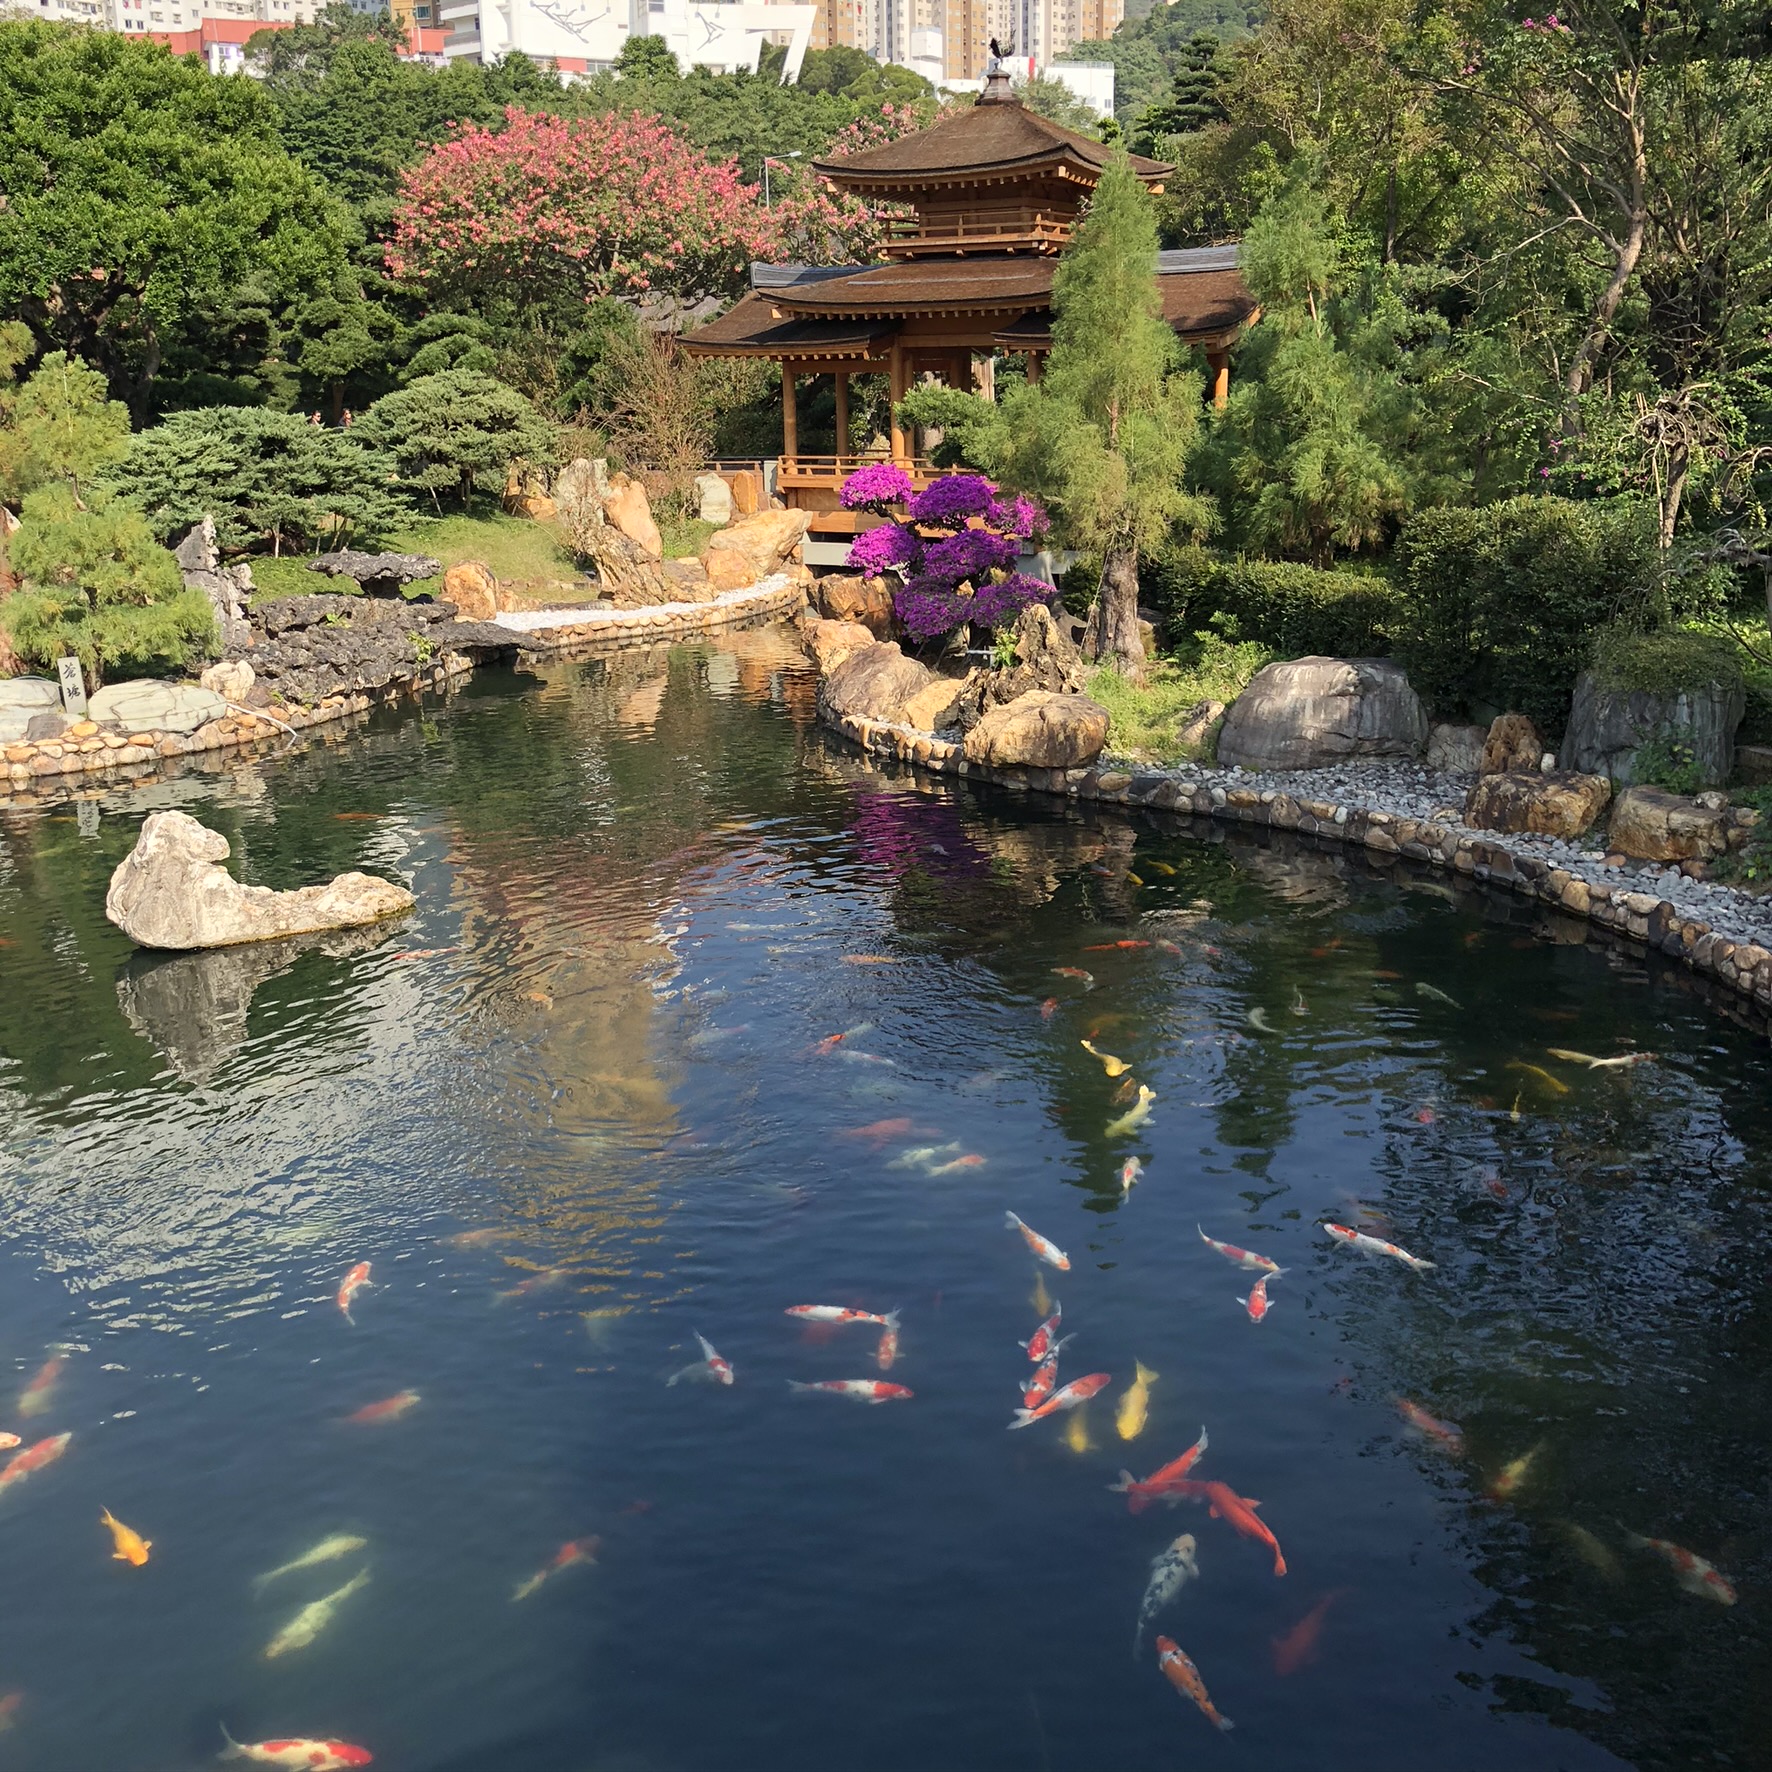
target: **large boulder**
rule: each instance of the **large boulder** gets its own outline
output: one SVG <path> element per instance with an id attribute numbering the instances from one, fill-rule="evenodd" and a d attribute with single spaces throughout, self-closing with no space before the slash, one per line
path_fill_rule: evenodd
<path id="1" fill-rule="evenodd" d="M 1603 777 L 1565 772 L 1540 772 L 1535 769 L 1480 776 L 1467 795 L 1463 821 L 1473 828 L 1512 832 L 1531 832 L 1565 838 L 1579 837 L 1590 828 L 1611 797 L 1611 784 Z"/>
<path id="2" fill-rule="evenodd" d="M 210 602 L 215 621 L 219 647 L 224 655 L 241 649 L 250 643 L 248 609 L 253 587 L 250 569 L 245 563 L 224 567 L 212 518 L 206 515 L 173 550 L 186 588 L 200 590 Z"/>
<path id="3" fill-rule="evenodd" d="M 1504 713 L 1493 720 L 1484 739 L 1479 764 L 1479 773 L 1485 775 L 1535 771 L 1539 769 L 1546 751 L 1545 743 L 1535 724 L 1528 716 L 1518 713 Z"/>
<path id="4" fill-rule="evenodd" d="M 128 733 L 157 731 L 188 736 L 210 721 L 226 717 L 229 705 L 214 691 L 197 685 L 143 679 L 108 685 L 95 692 L 89 702 L 89 717 L 98 723 L 112 725 Z"/>
<path id="5" fill-rule="evenodd" d="M 199 686 L 235 706 L 245 704 L 255 685 L 256 674 L 252 665 L 244 659 L 228 659 L 208 666 L 200 673 Z"/>
<path id="6" fill-rule="evenodd" d="M 1455 773 L 1480 773 L 1487 734 L 1482 726 L 1445 723 L 1435 723 L 1430 730 L 1426 760 L 1428 768 Z"/>
<path id="7" fill-rule="evenodd" d="M 663 541 L 652 514 L 644 485 L 626 475 L 617 473 L 609 482 L 609 489 L 603 499 L 603 509 L 607 521 L 636 544 L 646 556 L 655 561 L 663 558 Z"/>
<path id="8" fill-rule="evenodd" d="M 18 742 L 25 738 L 32 719 L 41 715 L 61 713 L 62 706 L 58 681 L 25 676 L 0 680 L 0 743 Z"/>
<path id="9" fill-rule="evenodd" d="M 897 644 L 874 642 L 851 653 L 840 661 L 823 681 L 820 692 L 824 707 L 831 713 L 890 723 L 902 722 L 905 703 L 929 685 L 933 674 L 918 661 L 904 657 Z"/>
<path id="10" fill-rule="evenodd" d="M 733 500 L 731 488 L 719 473 L 709 472 L 696 477 L 693 487 L 699 519 L 723 526 L 731 521 L 733 514 Z"/>
<path id="11" fill-rule="evenodd" d="M 1614 804 L 1608 830 L 1609 849 L 1635 859 L 1663 862 L 1710 859 L 1725 853 L 1730 822 L 1727 811 L 1708 808 L 1698 802 L 1652 786 L 1634 785 L 1625 788 Z"/>
<path id="12" fill-rule="evenodd" d="M 740 519 L 711 537 L 700 558 L 711 582 L 719 589 L 740 589 L 783 570 L 794 557 L 807 532 L 810 514 L 803 510 L 764 510 Z"/>
<path id="13" fill-rule="evenodd" d="M 1728 780 L 1734 761 L 1734 736 L 1745 711 L 1745 695 L 1740 681 L 1712 683 L 1671 693 L 1611 688 L 1593 671 L 1584 671 L 1577 679 L 1559 762 L 1563 768 L 1606 775 L 1621 786 L 1632 783 L 1635 752 L 1657 738 L 1688 748 L 1705 784 L 1717 784 Z"/>
<path id="14" fill-rule="evenodd" d="M 802 638 L 813 658 L 821 675 L 829 675 L 846 657 L 877 643 L 868 629 L 855 623 L 815 618 L 805 623 L 802 629 Z"/>
<path id="15" fill-rule="evenodd" d="M 902 723 L 920 732 L 935 732 L 951 727 L 956 723 L 961 695 L 966 685 L 964 679 L 935 675 L 927 685 L 905 701 L 902 711 Z"/>
<path id="16" fill-rule="evenodd" d="M 438 575 L 442 570 L 441 562 L 430 556 L 395 553 L 371 554 L 351 549 L 341 549 L 319 555 L 307 563 L 309 570 L 335 577 L 354 579 L 366 595 L 390 597 L 399 596 L 405 584 Z"/>
<path id="17" fill-rule="evenodd" d="M 404 887 L 357 872 L 344 873 L 327 884 L 290 891 L 240 885 L 219 865 L 231 852 L 227 839 L 183 812 L 154 812 L 146 818 L 135 847 L 113 873 L 105 902 L 106 917 L 141 947 L 181 951 L 231 946 L 271 938 L 370 924 L 412 909 L 415 899 Z"/>
<path id="18" fill-rule="evenodd" d="M 969 761 L 996 767 L 1072 768 L 1092 764 L 1107 742 L 1109 712 L 1083 695 L 1033 691 L 1015 700 L 989 708 L 966 734 L 963 752 Z"/>
<path id="19" fill-rule="evenodd" d="M 499 613 L 498 582 L 490 567 L 481 562 L 469 560 L 450 566 L 443 575 L 443 597 L 455 605 L 460 618 L 475 621 L 491 621 Z"/>
<path id="20" fill-rule="evenodd" d="M 816 580 L 813 595 L 820 613 L 831 620 L 859 623 L 881 640 L 891 637 L 894 621 L 893 594 L 883 578 L 848 575 L 830 575 Z"/>
<path id="21" fill-rule="evenodd" d="M 1428 723 L 1419 699 L 1400 668 L 1390 659 L 1311 657 L 1264 666 L 1230 708 L 1218 737 L 1218 763 L 1255 770 L 1319 768 L 1358 758 L 1421 756 L 1428 739 Z"/>

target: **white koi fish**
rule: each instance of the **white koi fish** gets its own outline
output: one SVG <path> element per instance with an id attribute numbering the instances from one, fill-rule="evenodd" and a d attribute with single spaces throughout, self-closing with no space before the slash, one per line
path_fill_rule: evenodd
<path id="1" fill-rule="evenodd" d="M 692 1332 L 705 1357 L 681 1369 L 667 1380 L 667 1386 L 675 1386 L 680 1380 L 695 1380 L 718 1383 L 729 1387 L 734 1381 L 733 1368 L 699 1332 Z"/>
<path id="2" fill-rule="evenodd" d="M 1457 1001 L 1444 991 L 1426 982 L 1417 982 L 1414 987 L 1416 994 L 1422 998 L 1442 1003 L 1456 1009 L 1462 1007 Z"/>
<path id="3" fill-rule="evenodd" d="M 1278 1031 L 1270 1024 L 1264 1009 L 1257 1007 L 1249 1010 L 1246 1014 L 1247 1025 L 1259 1032 L 1272 1035 Z"/>
<path id="4" fill-rule="evenodd" d="M 1571 1049 L 1547 1048 L 1548 1055 L 1566 1062 L 1581 1064 L 1592 1070 L 1626 1069 L 1637 1065 L 1656 1061 L 1656 1054 L 1644 1052 L 1633 1052 L 1610 1057 L 1599 1057 Z"/>
<path id="5" fill-rule="evenodd" d="M 1139 1158 L 1135 1156 L 1127 1158 L 1119 1173 L 1122 1202 L 1128 1197 L 1132 1188 L 1142 1178 L 1143 1166 Z"/>
<path id="6" fill-rule="evenodd" d="M 325 1538 L 301 1556 L 254 1579 L 252 1586 L 254 1593 L 261 1592 L 269 1584 L 287 1574 L 302 1571 L 351 1554 L 366 1547 L 367 1540 L 359 1536 L 339 1534 Z"/>
<path id="7" fill-rule="evenodd" d="M 1435 1268 L 1435 1262 L 1411 1254 L 1397 1245 L 1337 1223 L 1323 1222 L 1322 1228 L 1335 1239 L 1365 1254 L 1386 1256 L 1399 1260 L 1418 1272 Z"/>
<path id="8" fill-rule="evenodd" d="M 1196 1542 L 1192 1534 L 1183 1533 L 1151 1561 L 1151 1573 L 1140 1609 L 1134 1641 L 1134 1655 L 1140 1651 L 1145 1630 L 1176 1596 L 1189 1580 L 1197 1579 Z"/>
<path id="9" fill-rule="evenodd" d="M 1027 1245 L 1037 1259 L 1061 1271 L 1068 1271 L 1071 1265 L 1069 1257 L 1056 1245 L 1027 1226 L 1013 1211 L 1008 1211 L 1005 1220 L 1006 1228 L 1013 1228 L 1019 1231 Z"/>
<path id="10" fill-rule="evenodd" d="M 331 1622 L 336 1611 L 342 1603 L 366 1586 L 370 1578 L 369 1571 L 365 1568 L 342 1587 L 302 1608 L 276 1635 L 264 1651 L 264 1658 L 270 1660 L 310 1645 Z"/>

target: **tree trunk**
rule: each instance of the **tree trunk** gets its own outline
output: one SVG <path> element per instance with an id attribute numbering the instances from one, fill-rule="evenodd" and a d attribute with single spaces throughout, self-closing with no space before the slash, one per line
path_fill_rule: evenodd
<path id="1" fill-rule="evenodd" d="M 1146 680 L 1145 657 L 1138 615 L 1138 579 L 1136 550 L 1124 546 L 1111 548 L 1106 554 L 1101 584 L 1085 632 L 1083 649 L 1086 656 L 1105 664 L 1112 664 L 1128 682 L 1141 686 Z"/>
<path id="2" fill-rule="evenodd" d="M 1659 501 L 1659 546 L 1665 553 L 1673 544 L 1684 491 L 1690 472 L 1690 451 L 1683 447 L 1679 447 L 1670 452 L 1666 482 L 1661 489 Z"/>

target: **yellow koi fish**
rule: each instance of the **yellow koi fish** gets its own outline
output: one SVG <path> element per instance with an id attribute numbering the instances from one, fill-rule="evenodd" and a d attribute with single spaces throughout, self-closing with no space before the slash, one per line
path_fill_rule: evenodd
<path id="1" fill-rule="evenodd" d="M 1098 1050 L 1088 1039 L 1083 1039 L 1079 1043 L 1083 1049 L 1102 1063 L 1109 1079 L 1119 1078 L 1132 1068 L 1126 1061 Z"/>
<path id="2" fill-rule="evenodd" d="M 1116 1428 L 1122 1440 L 1131 1441 L 1143 1431 L 1147 1422 L 1149 1402 L 1149 1387 L 1160 1376 L 1135 1360 L 1135 1380 L 1121 1398 L 1116 1415 Z"/>
<path id="3" fill-rule="evenodd" d="M 1043 1319 L 1052 1314 L 1053 1304 L 1046 1287 L 1043 1272 L 1036 1272 L 1036 1286 L 1031 1300 L 1034 1310 Z"/>
<path id="4" fill-rule="evenodd" d="M 1489 1485 L 1488 1492 L 1491 1498 L 1500 1501 L 1511 1500 L 1525 1482 L 1537 1457 L 1542 1449 L 1541 1443 L 1505 1465 L 1497 1474 Z"/>
<path id="5" fill-rule="evenodd" d="M 1070 1415 L 1067 1422 L 1065 1434 L 1065 1443 L 1073 1453 L 1082 1454 L 1095 1449 L 1088 1435 L 1084 1411 L 1079 1410 Z"/>
<path id="6" fill-rule="evenodd" d="M 106 1509 L 101 1511 L 101 1521 L 111 1532 L 114 1543 L 113 1560 L 123 1561 L 135 1567 L 144 1566 L 149 1560 L 151 1542 L 144 1539 L 135 1531 L 118 1521 Z"/>
<path id="7" fill-rule="evenodd" d="M 1126 1135 L 1141 1125 L 1149 1118 L 1157 1094 L 1149 1086 L 1140 1084 L 1137 1101 L 1125 1114 L 1108 1123 L 1105 1129 L 1105 1137 L 1114 1138 Z"/>
<path id="8" fill-rule="evenodd" d="M 367 1540 L 359 1536 L 339 1534 L 325 1538 L 308 1551 L 295 1559 L 255 1578 L 252 1585 L 255 1593 L 260 1592 L 269 1584 L 287 1574 L 298 1572 L 352 1554 L 366 1547 Z"/>
<path id="9" fill-rule="evenodd" d="M 1566 1095 L 1570 1093 L 1570 1086 L 1561 1079 L 1539 1066 L 1520 1060 L 1509 1060 L 1506 1067 L 1519 1070 L 1539 1081 L 1557 1095 Z"/>
<path id="10" fill-rule="evenodd" d="M 337 1609 L 343 1602 L 366 1586 L 370 1578 L 365 1568 L 342 1587 L 302 1608 L 274 1637 L 263 1653 L 265 1659 L 270 1660 L 311 1644 L 330 1623 Z"/>

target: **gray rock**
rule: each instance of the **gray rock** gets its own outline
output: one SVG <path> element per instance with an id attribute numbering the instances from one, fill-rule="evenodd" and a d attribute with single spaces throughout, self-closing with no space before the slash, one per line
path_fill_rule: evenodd
<path id="1" fill-rule="evenodd" d="M 64 712 L 52 710 L 30 716 L 23 735 L 27 741 L 36 742 L 60 738 L 72 723 Z"/>
<path id="2" fill-rule="evenodd" d="M 710 472 L 698 476 L 694 482 L 694 491 L 697 502 L 697 513 L 700 519 L 724 526 L 732 520 L 733 502 L 730 488 L 719 474 Z"/>
<path id="3" fill-rule="evenodd" d="M 0 679 L 0 743 L 17 742 L 27 738 L 30 721 L 38 715 L 61 712 L 60 690 L 57 681 L 29 676 Z"/>
<path id="4" fill-rule="evenodd" d="M 852 651 L 838 662 L 820 686 L 820 700 L 830 712 L 858 718 L 894 723 L 902 721 L 905 703 L 929 685 L 933 674 L 918 661 L 904 657 L 896 643 L 874 643 Z"/>
<path id="5" fill-rule="evenodd" d="M 1458 773 L 1476 773 L 1481 769 L 1487 730 L 1480 726 L 1436 722 L 1430 729 L 1426 758 L 1429 768 Z"/>
<path id="6" fill-rule="evenodd" d="M 195 685 L 143 679 L 104 686 L 90 698 L 89 717 L 102 724 L 111 724 L 127 732 L 158 731 L 188 736 L 210 721 L 224 717 L 228 711 L 227 703 L 211 691 Z"/>
<path id="7" fill-rule="evenodd" d="M 1006 704 L 989 707 L 966 734 L 963 752 L 969 761 L 999 767 L 1071 768 L 1088 766 L 1102 753 L 1110 719 L 1106 710 L 1085 696 L 1034 691 Z"/>
<path id="8" fill-rule="evenodd" d="M 1712 785 L 1727 781 L 1735 760 L 1734 736 L 1745 709 L 1745 694 L 1738 684 L 1709 684 L 1670 695 L 1610 689 L 1592 671 L 1584 671 L 1576 681 L 1570 718 L 1560 754 L 1562 768 L 1606 775 L 1620 785 L 1632 783 L 1635 750 L 1657 737 L 1689 747 L 1704 781 Z"/>
<path id="9" fill-rule="evenodd" d="M 194 526 L 174 550 L 186 588 L 200 590 L 208 598 L 214 614 L 220 648 L 223 654 L 239 651 L 249 643 L 247 610 L 253 586 L 248 565 L 223 566 L 212 519 L 206 516 L 200 524 Z"/>
<path id="10" fill-rule="evenodd" d="M 308 569 L 331 576 L 351 578 L 359 583 L 365 593 L 374 596 L 397 596 L 403 584 L 441 574 L 442 562 L 427 556 L 389 553 L 373 554 L 347 549 L 323 554 L 308 562 Z"/>
<path id="11" fill-rule="evenodd" d="M 1383 659 L 1347 659 L 1316 656 L 1265 666 L 1231 706 L 1218 737 L 1218 762 L 1248 769 L 1311 769 L 1332 766 L 1354 758 L 1418 757 L 1428 740 L 1428 724 L 1419 699 L 1396 663 Z"/>
<path id="12" fill-rule="evenodd" d="M 403 887 L 360 873 L 344 873 L 325 885 L 287 891 L 240 885 L 219 864 L 231 853 L 228 840 L 182 812 L 156 812 L 146 818 L 135 847 L 113 873 L 105 903 L 106 917 L 141 947 L 179 951 L 224 947 L 274 938 L 371 924 L 413 908 L 413 896 Z"/>

